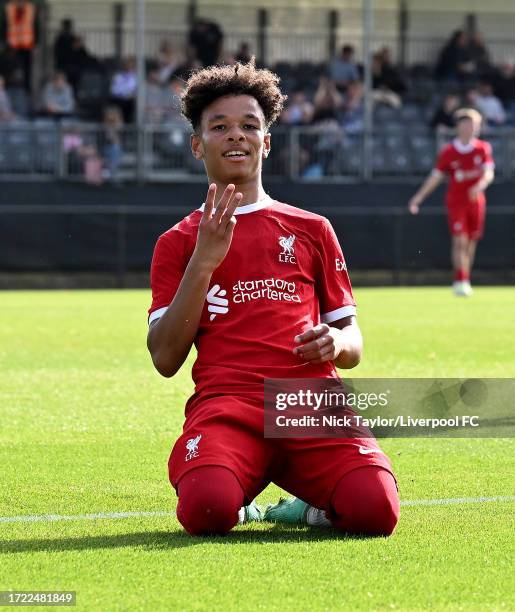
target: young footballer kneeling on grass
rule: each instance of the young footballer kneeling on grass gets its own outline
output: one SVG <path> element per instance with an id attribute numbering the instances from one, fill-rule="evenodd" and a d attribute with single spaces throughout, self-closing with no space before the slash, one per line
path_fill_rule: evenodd
<path id="1" fill-rule="evenodd" d="M 198 352 L 192 373 L 196 390 L 186 405 L 183 433 L 176 442 L 169 458 L 169 478 L 178 495 L 177 518 L 190 534 L 226 534 L 239 522 L 262 518 L 252 501 L 271 481 L 297 497 L 269 508 L 264 519 L 313 524 L 329 523 L 343 532 L 354 534 L 391 535 L 399 516 L 398 492 L 390 463 L 373 438 L 307 438 L 273 439 L 264 437 L 263 381 L 268 378 L 338 378 L 335 366 L 350 369 L 360 362 L 363 341 L 356 320 L 356 309 L 342 252 L 333 228 L 326 218 L 274 200 L 262 188 L 261 167 L 271 148 L 269 129 L 280 113 L 285 99 L 278 86 L 279 78 L 270 71 L 258 69 L 252 63 L 203 69 L 190 76 L 182 101 L 184 115 L 192 124 L 191 148 L 195 158 L 204 162 L 210 186 L 204 204 L 158 238 L 153 257 L 151 273 L 152 304 L 149 310 L 148 346 L 154 365 L 163 376 L 172 377 L 180 368 L 194 343 Z"/>

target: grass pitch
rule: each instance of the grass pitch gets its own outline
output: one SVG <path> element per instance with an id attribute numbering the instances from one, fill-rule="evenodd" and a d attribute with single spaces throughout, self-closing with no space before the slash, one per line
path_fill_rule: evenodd
<path id="1" fill-rule="evenodd" d="M 134 518 L 0 523 L 0 590 L 76 590 L 78 609 L 90 610 L 405 609 L 513 609 L 513 501 L 433 506 L 403 506 L 397 533 L 389 539 L 345 538 L 329 530 L 257 525 L 237 527 L 227 538 L 194 539 L 184 534 L 174 516 L 151 516 Z M 167 457 L 181 428 L 183 405 L 192 389 L 189 362 L 175 379 L 165 381 L 153 370 L 145 345 L 148 291 L 5 292 L 0 294 L 0 463 L 0 518 L 24 515 L 78 515 L 115 512 L 174 511 L 176 500 L 167 480 Z M 512 377 L 515 371 L 515 288 L 479 288 L 471 300 L 455 299 L 447 288 L 357 290 L 359 319 L 366 341 L 365 358 L 352 376 L 373 377 Z M 512 439 L 389 439 L 381 444 L 392 460 L 403 500 L 504 496 L 513 495 L 514 451 Z M 262 503 L 278 500 L 279 490 L 272 485 L 258 499 Z"/>

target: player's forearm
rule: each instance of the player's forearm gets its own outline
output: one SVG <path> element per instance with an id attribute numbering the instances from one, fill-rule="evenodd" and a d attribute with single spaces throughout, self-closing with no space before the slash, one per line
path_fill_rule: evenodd
<path id="1" fill-rule="evenodd" d="M 494 178 L 494 172 L 493 170 L 489 168 L 490 169 L 486 169 L 483 175 L 477 184 L 477 188 L 482 191 L 486 190 L 488 187 L 492 182 Z"/>
<path id="2" fill-rule="evenodd" d="M 430 174 L 427 178 L 423 184 L 420 188 L 415 194 L 414 199 L 417 200 L 419 204 L 423 202 L 439 185 L 441 181 L 441 177 L 440 174 Z"/>
<path id="3" fill-rule="evenodd" d="M 337 367 L 343 369 L 350 369 L 356 367 L 361 361 L 363 350 L 363 341 L 362 334 L 356 322 L 341 329 L 334 328 L 337 333 L 338 354 L 334 362 Z"/>
<path id="4" fill-rule="evenodd" d="M 187 267 L 174 299 L 164 314 L 149 330 L 147 341 L 147 345 L 154 364 L 159 373 L 166 377 L 171 377 L 178 371 L 188 355 L 197 332 L 211 276 L 213 271 L 193 255 Z"/>

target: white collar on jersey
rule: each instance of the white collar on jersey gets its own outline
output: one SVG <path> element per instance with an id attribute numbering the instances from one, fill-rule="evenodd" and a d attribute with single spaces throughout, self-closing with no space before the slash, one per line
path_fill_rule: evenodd
<path id="1" fill-rule="evenodd" d="M 267 207 L 271 205 L 273 201 L 271 197 L 267 193 L 265 196 L 256 202 L 240 206 L 235 210 L 234 215 L 247 214 Z M 204 211 L 205 204 L 204 202 L 198 210 L 202 212 Z"/>
<path id="2" fill-rule="evenodd" d="M 455 148 L 458 152 L 462 154 L 469 153 L 474 149 L 477 143 L 477 139 L 473 139 L 467 144 L 466 145 L 461 142 L 458 138 L 453 139 L 453 144 Z"/>

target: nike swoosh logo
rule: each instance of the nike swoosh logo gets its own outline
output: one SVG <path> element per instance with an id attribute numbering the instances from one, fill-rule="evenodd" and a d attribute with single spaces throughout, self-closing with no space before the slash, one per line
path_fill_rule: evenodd
<path id="1" fill-rule="evenodd" d="M 366 455 L 374 453 L 382 453 L 382 451 L 378 449 L 371 449 L 360 446 L 359 449 L 359 453 L 363 455 Z"/>

